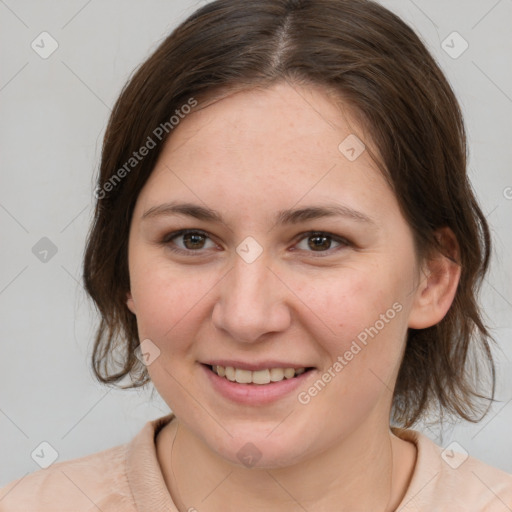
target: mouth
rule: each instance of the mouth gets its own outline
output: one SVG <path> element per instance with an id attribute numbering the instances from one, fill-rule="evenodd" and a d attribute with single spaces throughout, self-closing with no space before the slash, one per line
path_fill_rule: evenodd
<path id="1" fill-rule="evenodd" d="M 307 386 L 308 381 L 314 380 L 317 369 L 313 367 L 307 367 L 283 361 L 270 361 L 255 363 L 225 360 L 218 360 L 200 364 L 209 386 L 205 389 L 205 393 L 213 392 L 215 396 L 221 396 L 231 402 L 246 406 L 266 406 L 282 399 L 292 399 L 298 388 L 302 386 Z"/>
<path id="2" fill-rule="evenodd" d="M 240 384 L 262 386 L 280 382 L 286 380 L 295 379 L 304 374 L 313 370 L 313 367 L 279 367 L 265 368 L 252 371 L 247 369 L 237 368 L 232 366 L 210 365 L 203 365 L 219 377 L 232 382 Z"/>

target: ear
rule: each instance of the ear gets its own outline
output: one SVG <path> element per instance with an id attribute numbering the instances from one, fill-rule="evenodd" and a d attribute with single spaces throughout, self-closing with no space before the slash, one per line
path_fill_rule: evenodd
<path id="1" fill-rule="evenodd" d="M 128 292 L 127 295 L 126 304 L 129 310 L 134 314 L 136 314 L 136 312 L 135 303 L 131 294 L 131 292 Z"/>
<path id="2" fill-rule="evenodd" d="M 445 227 L 438 230 L 435 235 L 439 243 L 447 256 L 438 252 L 423 263 L 421 271 L 421 280 L 415 292 L 415 296 L 409 317 L 409 328 L 423 329 L 437 324 L 444 318 L 450 307 L 455 296 L 460 278 L 461 270 L 460 264 L 456 263 L 459 259 L 459 247 L 456 237 L 450 228 Z"/>

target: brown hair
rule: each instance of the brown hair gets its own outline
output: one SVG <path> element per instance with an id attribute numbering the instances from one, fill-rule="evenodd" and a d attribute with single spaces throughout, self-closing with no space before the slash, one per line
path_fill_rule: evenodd
<path id="1" fill-rule="evenodd" d="M 364 122 L 377 149 L 379 165 L 395 193 L 403 215 L 412 228 L 420 258 L 444 249 L 435 238 L 435 230 L 448 226 L 459 241 L 460 282 L 451 308 L 440 324 L 421 330 L 410 330 L 394 393 L 392 420 L 408 428 L 432 409 L 476 422 L 483 396 L 478 391 L 481 363 L 489 371 L 492 401 L 495 388 L 495 370 L 490 348 L 491 336 L 483 322 L 476 296 L 490 261 L 490 232 L 466 174 L 466 137 L 459 105 L 443 73 L 416 34 L 395 15 L 372 0 L 218 0 L 203 6 L 173 31 L 128 81 L 115 105 L 104 138 L 94 222 L 89 233 L 84 261 L 84 282 L 101 315 L 92 357 L 93 372 L 102 383 L 117 383 L 128 375 L 133 383 L 122 388 L 139 387 L 149 382 L 149 374 L 133 353 L 139 344 L 136 318 L 124 303 L 130 287 L 127 249 L 130 221 L 137 197 L 153 169 L 166 138 L 172 133 L 168 118 L 193 98 L 207 98 L 234 88 L 266 87 L 278 81 L 319 85 L 336 92 Z M 129 169 L 125 165 L 150 137 L 154 143 L 156 127 L 166 126 L 165 134 L 148 154 Z"/>

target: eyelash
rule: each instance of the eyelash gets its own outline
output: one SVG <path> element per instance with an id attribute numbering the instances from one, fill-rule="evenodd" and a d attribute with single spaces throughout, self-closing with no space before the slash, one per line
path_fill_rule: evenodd
<path id="1" fill-rule="evenodd" d="M 305 239 L 315 236 L 324 236 L 341 245 L 339 247 L 332 249 L 332 248 L 325 251 L 304 251 L 309 252 L 315 257 L 322 257 L 331 255 L 332 251 L 336 251 L 352 245 L 347 239 L 340 237 L 328 232 L 320 231 L 310 231 L 299 234 L 296 238 L 296 244 Z M 201 255 L 202 249 L 195 250 L 181 249 L 171 245 L 172 240 L 181 236 L 188 234 L 195 234 L 200 235 L 211 240 L 211 238 L 207 232 L 197 229 L 184 229 L 165 235 L 160 243 L 173 252 L 180 254 L 192 255 L 196 252 L 199 257 Z"/>

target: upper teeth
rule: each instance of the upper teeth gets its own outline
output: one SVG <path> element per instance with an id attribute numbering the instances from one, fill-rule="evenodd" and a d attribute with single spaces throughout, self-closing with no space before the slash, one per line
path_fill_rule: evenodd
<path id="1" fill-rule="evenodd" d="M 252 371 L 230 367 L 225 367 L 217 365 L 212 367 L 213 371 L 221 377 L 224 377 L 231 381 L 243 384 L 248 384 L 252 383 L 257 384 L 267 384 L 271 382 L 277 382 L 286 379 L 292 378 L 305 372 L 305 368 L 275 368 Z"/>

